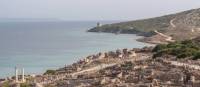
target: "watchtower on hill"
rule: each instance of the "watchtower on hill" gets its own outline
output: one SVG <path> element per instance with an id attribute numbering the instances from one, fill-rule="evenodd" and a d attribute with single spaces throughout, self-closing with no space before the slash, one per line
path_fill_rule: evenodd
<path id="1" fill-rule="evenodd" d="M 96 25 L 97 29 L 99 27 L 101 27 L 101 23 L 99 22 L 97 22 L 97 27 Z"/>

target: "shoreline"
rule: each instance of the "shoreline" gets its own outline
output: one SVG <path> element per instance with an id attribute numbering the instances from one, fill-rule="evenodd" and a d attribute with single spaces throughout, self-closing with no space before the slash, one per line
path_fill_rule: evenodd
<path id="1" fill-rule="evenodd" d="M 56 81 L 50 80 L 53 82 L 55 82 L 60 79 L 63 79 L 65 75 L 69 76 L 70 78 L 76 76 L 81 75 L 79 74 L 87 73 L 91 71 L 94 72 L 92 71 L 100 70 L 104 68 L 111 67 L 121 63 L 125 61 L 122 59 L 126 59 L 128 62 L 130 56 L 132 61 L 132 57 L 135 57 L 139 55 L 144 55 L 142 56 L 147 55 L 142 53 L 141 52 L 150 52 L 151 47 L 145 47 L 143 48 L 135 48 L 129 49 L 123 48 L 125 49 L 119 49 L 114 51 L 110 51 L 102 53 L 101 52 L 99 53 L 90 55 L 72 64 L 67 65 L 62 67 L 55 70 L 49 70 L 55 72 L 56 74 L 49 73 L 47 74 L 43 73 L 44 74 L 29 75 L 25 75 L 25 78 L 31 78 L 40 79 L 37 83 L 45 85 L 50 83 L 43 78 L 49 78 L 51 77 L 48 77 L 52 75 L 53 77 L 50 78 L 53 78 L 58 78 L 54 80 Z M 14 82 L 15 80 L 13 79 L 11 79 L 16 77 L 14 76 L 11 77 L 13 78 L 6 78 L 9 80 Z M 56 77 L 53 76 L 56 75 L 61 75 Z M 46 70 L 46 73 L 49 71 L 47 70 Z M 99 63 L 96 62 L 98 61 Z M 43 80 L 42 82 L 40 81 Z M 69 75 L 70 73 L 70 77 Z M 110 58 L 112 59 L 109 59 Z M 97 67 L 94 67 L 95 66 Z M 43 82 L 44 81 L 46 82 Z"/>
<path id="2" fill-rule="evenodd" d="M 39 73 L 36 73 L 26 74 L 30 76 L 31 75 L 41 75 L 45 73 L 44 71 L 49 70 L 47 69 L 45 69 L 45 70 Z M 0 78 L 0 79 L 4 79 L 9 78 L 14 76 L 12 75 L 10 76 L 4 77 Z M 138 38 L 142 38 L 144 37 L 136 34 L 128 34 L 126 35 L 130 35 L 141 36 Z M 103 52 L 114 51 L 118 49 L 117 47 L 116 49 L 104 51 Z M 151 44 L 148 46 L 152 46 L 152 44 L 151 43 L 144 43 L 147 44 Z M 135 41 L 143 43 L 145 42 L 137 41 L 137 40 L 136 38 Z M 71 64 L 67 64 L 70 65 L 74 63 L 74 62 L 78 62 L 76 61 L 72 62 Z M 61 66 L 53 69 L 58 69 L 59 68 L 63 66 Z M 92 55 L 93 54 L 88 54 L 88 55 Z M 147 47 L 145 46 L 147 45 L 143 46 L 143 47 Z M 119 48 L 122 49 L 124 48 Z M 120 33 L 119 35 L 121 35 Z M 139 48 L 141 48 L 140 46 Z M 99 51 L 101 52 L 103 51 Z M 52 68 L 48 68 L 50 69 Z M 91 33 L 92 33 L 92 32 L 91 31 Z M 94 31 L 94 33 L 95 33 L 95 32 Z M 109 34 L 110 34 L 110 33 L 109 32 Z M 86 55 L 86 56 L 87 56 L 87 55 Z"/>
<path id="3" fill-rule="evenodd" d="M 81 59 L 78 61 L 74 62 L 71 64 L 64 66 L 61 68 L 59 68 L 55 69 L 56 72 L 63 69 L 64 68 L 69 66 L 73 66 L 74 64 L 79 63 L 83 61 L 87 61 L 88 63 L 89 60 L 87 58 L 95 57 L 95 55 L 99 55 L 101 52 L 98 54 L 94 54 L 90 55 L 85 58 Z M 45 72 L 44 72 L 40 74 L 27 74 L 23 77 L 28 78 L 34 78 L 37 77 L 35 78 L 40 77 L 38 78 L 43 77 L 47 77 L 43 74 L 45 74 Z M 11 81 L 15 81 L 11 79 L 16 77 L 15 76 L 11 76 L 8 78 L 4 78 L 0 79 L 0 81 L 1 79 L 0 84 L 4 82 L 3 80 L 7 81 L 7 80 Z M 106 53 L 105 51 L 105 54 L 109 54 L 111 52 L 111 56 L 113 51 L 107 51 Z M 122 49 L 120 49 L 121 51 L 122 52 L 124 50 L 126 50 L 127 54 L 128 53 L 128 49 L 124 48 L 122 51 Z M 133 50 L 141 50 L 142 48 L 137 48 L 133 48 Z M 114 66 L 112 64 L 107 66 L 106 64 L 105 68 L 108 67 Z M 119 54 L 121 55 L 117 55 L 123 57 L 121 54 L 122 54 L 122 53 Z M 89 59 L 93 61 L 94 58 L 91 58 L 93 59 Z M 148 46 L 143 46 L 143 48 L 145 47 L 146 47 Z M 49 70 L 47 68 L 46 72 Z M 119 49 L 117 50 L 114 51 L 119 51 Z M 134 35 L 139 36 L 137 34 Z M 142 38 L 141 36 L 140 38 Z M 142 43 L 144 43 L 143 41 Z M 136 40 L 137 42 L 137 39 Z M 102 66 L 101 67 L 102 69 Z"/>
<path id="4" fill-rule="evenodd" d="M 67 86 L 72 87 L 77 87 L 77 86 L 81 87 L 90 86 L 88 87 L 99 86 L 111 87 L 116 86 L 125 86 L 127 85 L 131 87 L 134 86 L 140 87 L 141 86 L 147 87 L 152 86 L 152 87 L 157 86 L 167 86 L 172 87 L 170 86 L 176 85 L 183 86 L 183 84 L 187 84 L 190 85 L 190 83 L 183 83 L 185 81 L 179 79 L 186 78 L 182 74 L 191 78 L 192 78 L 196 75 L 199 76 L 200 74 L 195 74 L 199 72 L 200 68 L 198 65 L 200 65 L 200 62 L 195 60 L 176 60 L 176 56 L 169 56 L 171 55 L 159 57 L 155 59 L 153 57 L 154 53 L 152 50 L 155 48 L 152 46 L 150 47 L 123 49 L 119 49 L 114 51 L 102 52 L 95 54 L 89 55 L 78 61 L 70 65 L 67 65 L 61 68 L 54 70 L 47 70 L 43 75 L 29 76 L 25 76 L 30 85 L 35 85 L 38 87 L 47 87 L 51 86 L 56 87 L 63 87 Z M 196 76 L 196 82 L 194 78 L 193 83 L 199 83 L 200 78 Z M 28 78 L 32 78 L 35 80 L 28 80 Z M 9 80 L 15 84 L 14 80 Z M 192 73 L 191 76 L 187 73 Z M 190 72 L 188 70 L 194 71 Z"/>
<path id="5" fill-rule="evenodd" d="M 157 31 L 154 31 L 154 34 L 150 35 L 151 36 L 147 35 L 145 34 L 147 33 L 141 34 L 143 33 L 135 33 L 137 32 L 133 33 L 120 33 L 116 34 L 116 32 L 111 32 L 103 31 L 105 32 L 92 31 L 88 30 L 87 32 L 98 33 L 107 33 L 114 34 L 118 35 L 123 34 L 133 35 L 140 36 L 140 38 L 136 39 L 136 41 L 149 44 L 156 45 L 161 44 L 165 44 L 176 41 L 172 39 L 172 37 L 165 35 Z"/>
<path id="6" fill-rule="evenodd" d="M 27 49 L 22 45 L 21 45 L 15 48 L 17 49 L 12 52 L 16 52 L 16 56 L 11 54 L 9 50 L 9 52 L 5 51 L 6 54 L 4 59 L 4 54 L 1 58 L 6 60 L 3 60 L 1 65 L 3 66 L 2 71 L 0 77 L 4 78 L 15 75 L 14 74 L 14 68 L 17 64 L 18 63 L 20 67 L 24 67 L 27 74 L 35 74 L 35 72 L 40 74 L 41 71 L 44 72 L 44 70 L 53 68 L 55 70 L 54 66 L 58 68 L 66 64 L 70 64 L 85 56 L 99 52 L 106 51 L 110 51 L 115 50 L 119 48 L 132 48 L 137 47 L 141 48 L 146 44 L 141 44 L 137 45 L 138 42 L 135 41 L 135 38 L 139 38 L 137 36 L 133 35 L 118 35 L 118 36 L 110 34 L 100 34 L 90 33 L 84 32 L 93 24 L 87 25 L 85 25 L 88 27 L 82 28 L 77 28 L 78 32 L 74 29 L 72 29 L 73 34 L 74 33 L 76 33 L 75 36 L 74 35 L 71 37 L 76 37 L 75 38 L 72 43 L 72 47 L 70 47 L 71 42 L 65 42 L 69 39 L 63 36 L 64 35 L 66 35 L 65 32 L 61 33 L 62 35 L 59 35 L 58 39 L 62 36 L 61 38 L 66 39 L 66 41 L 63 41 L 57 40 L 53 38 L 50 41 L 57 43 L 54 45 L 50 43 L 49 45 L 45 41 L 38 45 L 37 49 L 33 48 L 34 49 L 27 52 L 23 51 Z M 81 46 L 80 50 L 75 47 L 74 46 L 74 45 L 78 47 L 79 45 L 78 46 L 79 43 L 77 43 L 73 44 L 74 41 L 79 42 L 79 39 L 81 43 L 83 42 L 83 44 L 79 44 Z M 32 60 L 35 61 L 39 60 L 40 57 L 42 60 L 35 63 L 37 64 L 32 64 Z M 34 43 L 30 43 L 31 49 L 33 45 L 35 47 Z M 54 60 L 52 59 L 59 59 L 54 62 L 50 62 Z M 7 60 L 6 56 L 7 57 L 9 58 L 13 60 Z M 23 43 L 23 41 L 21 42 L 15 42 L 18 43 Z M 3 61 L 7 62 L 9 62 L 4 64 Z M 71 30 L 66 30 L 65 28 L 65 31 L 71 31 Z M 43 69 L 39 68 L 41 67 L 45 67 Z M 33 34 L 29 37 L 32 38 Z M 57 33 L 55 34 L 56 36 L 54 37 L 57 37 Z M 69 60 L 68 62 L 68 58 L 72 58 Z M 82 37 L 80 39 L 77 37 Z M 135 44 L 133 45 L 131 47 L 131 44 Z M 50 49 L 52 48 L 57 48 L 55 49 Z M 17 61 L 19 60 L 24 60 L 22 61 Z M 58 31 L 62 31 L 64 30 L 60 30 Z M 129 37 L 133 37 L 133 39 L 131 38 Z M 71 36 L 70 32 L 69 35 Z M 71 56 L 76 55 L 73 57 Z M 32 32 L 32 31 L 33 30 L 29 31 Z M 32 42 L 31 39 L 30 42 Z M 13 61 L 16 60 L 16 62 Z M 6 69 L 4 69 L 5 66 Z M 54 30 L 57 31 L 59 30 Z M 132 43 L 129 42 L 134 42 Z M 83 46 L 88 46 L 86 47 Z M 11 47 L 6 47 L 9 48 Z M 62 48 L 65 47 L 64 49 Z M 18 51 L 16 50 L 19 49 Z M 29 63 L 26 62 L 31 62 Z"/>
<path id="7" fill-rule="evenodd" d="M 179 61 L 174 60 L 174 57 L 161 58 L 155 59 L 152 58 L 153 54 L 152 51 L 153 47 L 145 47 L 143 48 L 121 49 L 118 50 L 101 53 L 90 55 L 81 60 L 74 63 L 70 65 L 66 65 L 65 67 L 57 69 L 58 70 L 51 70 L 43 75 L 29 76 L 24 76 L 27 78 L 34 78 L 34 80 L 29 80 L 27 79 L 30 85 L 36 85 L 36 87 L 47 87 L 51 86 L 56 87 L 63 87 L 67 86 L 71 87 L 75 87 L 79 86 L 80 87 L 87 86 L 91 87 L 95 86 L 103 86 L 108 87 L 129 85 L 130 86 L 138 86 L 138 87 L 142 86 L 149 87 L 150 85 L 154 85 L 152 87 L 160 85 L 167 86 L 172 86 L 175 84 L 178 85 L 183 85 L 183 81 L 178 80 L 183 77 L 179 73 L 181 73 L 187 75 L 189 75 L 184 73 L 185 72 L 189 72 L 186 70 L 196 71 L 192 73 L 195 75 L 197 74 L 194 74 L 200 70 L 200 66 L 196 65 L 200 63 L 196 62 L 197 64 L 188 61 L 186 60 L 177 60 Z M 169 84 L 168 80 L 167 82 L 165 81 L 170 78 L 175 80 L 177 81 L 171 81 L 170 79 L 170 82 L 174 82 L 174 84 L 173 84 Z M 14 82 L 13 80 L 13 84 L 17 84 Z M 9 81 L 12 83 L 12 80 Z M 164 76 L 162 75 L 166 75 L 166 77 Z M 199 83 L 199 81 L 195 82 Z M 22 83 L 24 82 L 20 82 L 20 84 Z M 143 76 L 144 74 L 144 77 L 140 77 Z M 146 80 L 141 80 L 144 79 Z M 176 82 L 179 81 L 181 82 Z"/>

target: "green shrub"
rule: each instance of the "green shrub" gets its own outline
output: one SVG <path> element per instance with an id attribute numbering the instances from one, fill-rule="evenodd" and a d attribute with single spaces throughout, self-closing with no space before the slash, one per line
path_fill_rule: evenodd
<path id="1" fill-rule="evenodd" d="M 55 75 L 56 73 L 56 71 L 54 70 L 48 70 L 43 74 L 46 75 Z"/>
<path id="2" fill-rule="evenodd" d="M 2 87 L 10 87 L 9 82 L 7 81 L 3 83 Z"/>
<path id="3" fill-rule="evenodd" d="M 129 61 L 130 62 L 125 62 L 125 63 L 121 65 L 123 69 L 129 70 L 135 65 L 133 63 Z"/>
<path id="4" fill-rule="evenodd" d="M 32 87 L 27 83 L 22 83 L 21 85 L 20 83 L 20 87 Z"/>
<path id="5" fill-rule="evenodd" d="M 200 52 L 198 52 L 194 55 L 193 60 L 195 60 L 200 59 Z"/>
<path id="6" fill-rule="evenodd" d="M 166 49 L 168 47 L 164 44 L 159 44 L 161 45 L 157 45 L 153 50 L 153 52 L 157 52 L 163 49 Z"/>
<path id="7" fill-rule="evenodd" d="M 166 44 L 158 45 L 153 49 L 153 53 L 154 51 L 155 53 L 153 56 L 153 58 L 160 57 L 164 55 L 173 55 L 178 57 L 176 58 L 180 58 L 193 57 L 193 59 L 195 59 L 200 58 L 200 45 L 194 41 L 190 40 L 185 40 L 187 41 L 178 42 L 170 43 L 166 45 L 164 45 Z"/>

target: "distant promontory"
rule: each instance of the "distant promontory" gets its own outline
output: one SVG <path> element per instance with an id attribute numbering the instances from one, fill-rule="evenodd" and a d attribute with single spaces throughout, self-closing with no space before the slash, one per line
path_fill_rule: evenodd
<path id="1" fill-rule="evenodd" d="M 192 39 L 197 37 L 200 36 L 200 9 L 193 9 L 191 10 L 190 10 L 174 14 L 167 15 L 159 17 L 152 18 L 139 20 L 124 22 L 117 23 L 111 24 L 107 24 L 100 26 L 95 27 L 87 31 L 90 32 L 104 32 L 108 33 L 125 34 L 136 34 L 141 36 L 145 36 L 145 38 L 138 40 L 141 41 L 152 43 L 164 43 L 176 41 L 180 41 L 188 39 Z"/>

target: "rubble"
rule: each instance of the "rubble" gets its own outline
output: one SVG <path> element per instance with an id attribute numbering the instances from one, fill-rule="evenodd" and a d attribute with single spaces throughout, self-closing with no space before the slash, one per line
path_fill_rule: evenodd
<path id="1" fill-rule="evenodd" d="M 198 65 L 197 61 L 193 63 L 193 61 L 187 62 L 189 60 L 178 60 L 176 61 L 170 56 L 167 57 L 171 57 L 166 59 L 167 55 L 162 58 L 158 58 L 156 59 L 152 58 L 153 55 L 151 51 L 151 48 L 144 48 L 142 49 L 133 49 L 131 50 L 125 49 L 107 52 L 105 53 L 100 53 L 93 55 L 91 55 L 71 65 L 67 65 L 63 68 L 56 70 L 56 75 L 43 75 L 34 77 L 34 80 L 38 83 L 45 85 L 53 85 L 56 87 L 162 87 L 184 87 L 182 86 L 191 87 L 199 87 L 200 85 L 200 73 L 199 69 L 191 68 L 195 66 L 194 64 Z M 178 65 L 174 62 L 180 63 L 182 63 Z"/>

